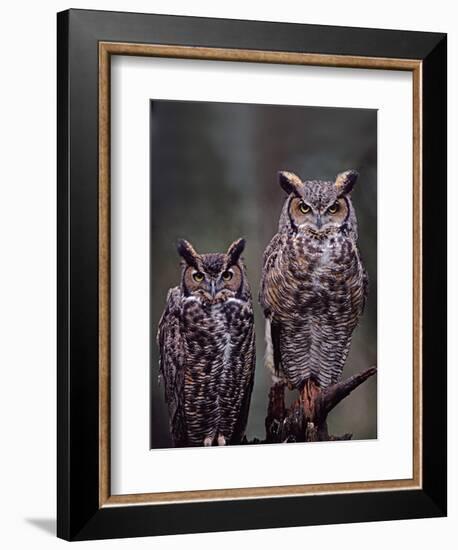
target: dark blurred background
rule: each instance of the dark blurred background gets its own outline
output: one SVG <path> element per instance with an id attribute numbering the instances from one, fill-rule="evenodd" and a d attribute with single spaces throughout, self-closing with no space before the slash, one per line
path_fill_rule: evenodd
<path id="1" fill-rule="evenodd" d="M 199 252 L 224 252 L 233 240 L 241 236 L 248 240 L 244 255 L 253 297 L 256 318 L 257 358 L 255 381 L 247 429 L 248 439 L 265 437 L 264 421 L 266 413 L 270 376 L 263 366 L 264 348 L 264 321 L 258 300 L 263 251 L 276 231 L 285 194 L 277 183 L 277 172 L 282 169 L 295 172 L 304 179 L 334 179 L 338 172 L 351 168 L 359 170 L 360 177 L 352 196 L 358 218 L 360 250 L 370 278 L 369 296 L 364 315 L 354 334 L 351 350 L 344 371 L 344 378 L 377 363 L 377 110 L 339 108 L 168 101 L 152 101 L 151 106 L 150 172 L 151 182 L 151 448 L 169 447 L 168 422 L 163 387 L 158 385 L 158 351 L 156 343 L 157 324 L 163 309 L 168 289 L 180 283 L 180 269 L 176 246 L 178 238 L 187 238 Z M 327 420 L 331 434 L 353 433 L 353 439 L 377 438 L 377 391 L 375 377 L 367 381 L 333 411 Z"/>

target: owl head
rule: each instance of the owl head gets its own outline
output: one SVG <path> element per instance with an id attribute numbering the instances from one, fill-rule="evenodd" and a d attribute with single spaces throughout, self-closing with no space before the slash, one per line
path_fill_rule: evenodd
<path id="1" fill-rule="evenodd" d="M 321 180 L 303 181 L 296 174 L 286 171 L 278 172 L 280 186 L 289 194 L 285 202 L 280 220 L 279 229 L 291 229 L 295 232 L 303 232 L 315 235 L 325 235 L 338 232 L 345 229 L 356 234 L 356 218 L 351 199 L 351 192 L 358 178 L 358 173 L 354 170 L 348 170 L 337 175 L 335 181 L 325 181 Z"/>
<path id="2" fill-rule="evenodd" d="M 230 245 L 226 253 L 219 253 L 199 254 L 187 240 L 180 240 L 178 244 L 178 252 L 182 259 L 182 290 L 186 296 L 192 296 L 207 304 L 213 304 L 220 303 L 230 298 L 242 298 L 249 291 L 244 266 L 241 255 L 245 247 L 245 240 L 241 237 Z"/>

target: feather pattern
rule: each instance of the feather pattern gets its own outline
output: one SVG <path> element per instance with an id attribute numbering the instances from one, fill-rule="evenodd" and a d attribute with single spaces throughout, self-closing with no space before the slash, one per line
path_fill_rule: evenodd
<path id="1" fill-rule="evenodd" d="M 273 358 L 266 363 L 274 366 L 274 374 L 282 378 L 291 386 L 300 389 L 309 378 L 323 388 L 340 380 L 350 346 L 352 334 L 363 311 L 367 293 L 367 275 L 356 244 L 357 236 L 356 217 L 349 197 L 340 198 L 333 182 L 304 182 L 301 190 L 295 181 L 294 192 L 287 198 L 280 218 L 279 229 L 265 250 L 263 274 L 261 283 L 260 302 L 272 329 L 268 346 L 272 348 Z M 303 201 L 305 214 L 295 210 L 293 201 Z M 328 213 L 331 204 L 331 211 L 341 209 L 340 216 L 335 216 Z M 334 206 L 337 200 L 342 201 L 338 206 Z"/>
<path id="2" fill-rule="evenodd" d="M 165 309 L 159 324 L 158 343 L 160 354 L 160 371 L 165 384 L 165 395 L 169 410 L 170 429 L 174 446 L 194 446 L 218 444 L 236 444 L 242 441 L 245 431 L 253 383 L 255 362 L 255 344 L 254 321 L 250 290 L 244 274 L 244 265 L 237 259 L 242 277 L 240 285 L 235 292 L 225 286 L 212 300 L 208 300 L 206 294 L 181 287 L 176 287 L 169 291 Z M 211 272 L 215 278 L 228 267 L 223 258 L 217 258 L 213 255 L 202 255 L 199 260 L 202 271 Z"/>

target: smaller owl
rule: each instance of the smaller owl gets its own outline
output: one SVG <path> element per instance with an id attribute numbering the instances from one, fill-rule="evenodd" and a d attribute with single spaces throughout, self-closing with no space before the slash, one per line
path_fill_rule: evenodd
<path id="1" fill-rule="evenodd" d="M 160 372 L 165 384 L 165 396 L 169 412 L 170 431 L 174 446 L 208 446 L 240 443 L 244 436 L 253 384 L 255 363 L 255 337 L 252 301 L 244 264 L 241 257 L 246 243 L 242 238 L 232 243 L 226 253 L 198 254 L 189 242 L 183 240 L 178 243 L 178 252 L 182 259 L 181 284 L 169 290 L 165 309 L 159 323 L 157 339 L 160 355 Z"/>

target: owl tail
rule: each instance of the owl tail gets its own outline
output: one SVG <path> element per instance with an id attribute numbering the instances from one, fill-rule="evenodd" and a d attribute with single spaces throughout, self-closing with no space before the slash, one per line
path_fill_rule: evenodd
<path id="1" fill-rule="evenodd" d="M 274 344 L 272 334 L 272 324 L 270 319 L 266 317 L 265 330 L 265 342 L 266 344 L 264 360 L 264 364 L 267 370 L 271 372 L 272 378 L 273 383 L 283 382 L 278 369 L 278 365 L 276 365 L 275 356 Z"/>
<path id="2" fill-rule="evenodd" d="M 267 369 L 273 374 L 275 373 L 275 368 L 273 354 L 273 348 L 271 334 L 271 323 L 269 319 L 266 319 L 265 326 L 265 341 L 266 345 L 265 349 L 264 364 Z"/>

